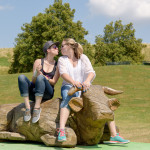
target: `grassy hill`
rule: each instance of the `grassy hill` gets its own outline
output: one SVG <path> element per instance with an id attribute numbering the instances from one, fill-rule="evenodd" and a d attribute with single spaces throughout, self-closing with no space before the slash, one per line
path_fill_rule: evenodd
<path id="1" fill-rule="evenodd" d="M 11 63 L 13 54 L 13 48 L 0 48 L 0 74 L 7 74 L 7 73 L 9 69 L 9 67 Z M 150 44 L 146 44 L 147 46 L 147 47 L 142 49 L 142 54 L 143 54 L 145 55 L 144 60 L 145 61 L 150 61 Z"/>
<path id="2" fill-rule="evenodd" d="M 150 44 L 147 44 L 146 43 L 147 47 L 142 49 L 142 54 L 144 54 L 145 55 L 144 60 L 146 61 L 150 61 Z"/>
<path id="3" fill-rule="evenodd" d="M 0 74 L 7 74 L 8 70 L 12 60 L 13 52 L 13 48 L 0 48 Z"/>
<path id="4" fill-rule="evenodd" d="M 122 136 L 134 142 L 141 142 L 150 143 L 150 116 L 149 118 L 150 112 L 150 89 L 149 91 L 150 85 L 150 66 L 142 65 L 122 65 L 118 66 L 107 66 L 95 67 L 96 75 L 97 75 L 93 83 L 94 84 L 98 84 L 108 86 L 112 88 L 125 91 L 120 95 L 115 96 L 121 102 L 121 106 L 115 112 L 115 117 L 116 123 L 120 130 Z M 3 57 L 6 58 L 10 57 L 9 60 L 4 59 L 0 59 L 2 63 L 0 63 L 0 90 L 1 88 L 0 95 L 0 104 L 23 102 L 20 96 L 18 88 L 18 83 L 17 78 L 20 74 L 7 74 L 7 70 L 10 63 L 11 57 L 11 51 L 3 50 Z M 60 89 L 62 80 L 60 78 L 55 87 L 55 97 L 60 97 Z M 32 73 L 23 73 L 31 79 Z M 3 72 L 3 67 L 5 67 Z"/>

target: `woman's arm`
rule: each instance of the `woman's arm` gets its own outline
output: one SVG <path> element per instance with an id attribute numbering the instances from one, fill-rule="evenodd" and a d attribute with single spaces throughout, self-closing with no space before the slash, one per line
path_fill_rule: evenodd
<path id="1" fill-rule="evenodd" d="M 86 91 L 90 88 L 91 82 L 93 79 L 95 75 L 93 72 L 90 72 L 87 77 L 85 81 L 82 83 L 84 93 Z"/>
<path id="2" fill-rule="evenodd" d="M 55 85 L 57 82 L 60 76 L 59 71 L 57 66 L 55 74 L 53 78 L 54 79 L 49 79 L 49 81 L 51 85 Z"/>
<path id="3" fill-rule="evenodd" d="M 67 74 L 65 73 L 60 76 L 67 82 L 73 85 L 74 86 L 76 86 L 78 88 L 82 88 L 82 84 L 80 82 L 76 81 L 75 81 Z"/>
<path id="4" fill-rule="evenodd" d="M 91 83 L 94 79 L 96 75 L 91 63 L 89 59 L 86 55 L 82 54 L 81 57 L 82 63 L 84 67 L 83 67 L 85 75 L 84 73 L 84 82 L 82 83 L 83 87 L 83 91 L 87 91 L 90 87 Z"/>
<path id="5" fill-rule="evenodd" d="M 39 74 L 42 74 L 41 70 L 40 72 L 42 66 L 41 65 L 41 59 L 36 59 L 38 60 L 35 60 L 33 67 L 33 71 L 32 82 L 35 83 L 36 79 Z"/>
<path id="6" fill-rule="evenodd" d="M 58 63 L 59 72 L 61 77 L 67 82 L 77 87 L 82 87 L 82 84 L 80 82 L 76 81 L 74 81 L 70 75 L 69 76 L 68 71 L 66 67 L 67 65 L 65 59 L 66 61 L 66 57 L 64 56 L 63 56 L 59 58 Z"/>

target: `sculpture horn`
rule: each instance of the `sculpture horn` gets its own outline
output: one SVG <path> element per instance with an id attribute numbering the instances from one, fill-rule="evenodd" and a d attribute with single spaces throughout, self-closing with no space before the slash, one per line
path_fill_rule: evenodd
<path id="1" fill-rule="evenodd" d="M 104 93 L 105 93 L 109 95 L 115 95 L 123 93 L 123 91 L 116 90 L 105 86 L 103 86 Z"/>

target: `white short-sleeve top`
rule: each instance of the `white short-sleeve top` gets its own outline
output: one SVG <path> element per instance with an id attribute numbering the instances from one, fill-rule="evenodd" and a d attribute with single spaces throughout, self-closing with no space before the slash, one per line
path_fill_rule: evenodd
<path id="1" fill-rule="evenodd" d="M 58 66 L 60 75 L 64 74 L 65 73 L 69 75 L 74 81 L 78 81 L 82 83 L 86 80 L 87 77 L 90 72 L 93 72 L 95 75 L 93 79 L 94 79 L 96 75 L 94 70 L 92 66 L 90 61 L 86 55 L 82 54 L 81 55 L 80 59 L 78 59 L 78 63 L 77 63 L 76 67 L 73 67 L 73 66 L 69 60 L 67 56 L 61 56 L 58 61 Z M 64 80 L 63 81 L 62 86 L 67 84 L 71 84 L 69 83 Z"/>

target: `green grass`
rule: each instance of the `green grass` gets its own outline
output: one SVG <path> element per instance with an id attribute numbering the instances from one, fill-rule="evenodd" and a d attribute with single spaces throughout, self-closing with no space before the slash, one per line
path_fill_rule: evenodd
<path id="1" fill-rule="evenodd" d="M 143 142 L 150 143 L 150 99 L 150 66 L 145 65 L 126 65 L 122 66 L 109 66 L 95 67 L 96 75 L 97 75 L 92 84 L 98 84 L 111 87 L 112 88 L 125 91 L 120 95 L 114 96 L 119 99 L 122 105 L 115 112 L 115 117 L 116 123 L 120 130 L 122 136 L 129 139 L 133 142 Z M 18 89 L 18 83 L 17 79 L 20 74 L 7 74 L 9 67 L 10 63 L 13 53 L 13 48 L 4 49 L 0 49 L 0 104 L 15 103 L 19 103 L 23 102 Z M 60 97 L 60 91 L 61 87 L 62 79 L 59 80 L 55 87 L 55 94 L 53 98 Z M 148 47 L 142 51 L 146 54 L 145 61 L 150 61 L 150 44 L 148 44 Z M 23 73 L 31 80 L 32 73 Z"/>
<path id="2" fill-rule="evenodd" d="M 9 69 L 9 65 L 10 66 L 13 54 L 13 48 L 0 48 L 0 74 L 2 75 L 3 74 L 7 74 Z"/>
<path id="3" fill-rule="evenodd" d="M 0 142 L 0 149 L 3 150 L 28 150 L 26 149 L 32 150 L 30 149 L 35 150 L 71 150 L 69 149 L 78 150 L 149 150 L 150 144 L 150 143 L 138 143 L 132 142 L 128 144 L 99 144 L 91 146 L 89 146 L 77 145 L 76 147 L 72 148 L 53 147 L 48 147 L 42 143 L 35 143 L 27 142 L 23 142 L 15 141 L 17 142 L 11 141 L 7 141 L 9 142 Z"/>
<path id="4" fill-rule="evenodd" d="M 10 66 L 10 63 L 6 57 L 0 57 L 0 66 Z"/>
<path id="5" fill-rule="evenodd" d="M 111 87 L 115 89 L 123 90 L 125 92 L 122 94 L 115 97 L 119 99 L 121 103 L 121 104 L 120 108 L 115 112 L 115 117 L 116 123 L 119 127 L 122 135 L 127 138 L 128 138 L 132 141 L 141 142 L 150 142 L 150 116 L 149 118 L 150 110 L 150 98 L 149 94 L 150 82 L 149 74 L 150 74 L 150 66 L 138 65 L 131 66 L 133 65 L 129 66 L 108 66 L 95 68 L 97 75 L 96 79 L 94 80 L 94 84 L 98 84 L 105 85 Z"/>
<path id="6" fill-rule="evenodd" d="M 125 92 L 122 94 L 114 96 L 119 99 L 121 103 L 121 106 L 115 112 L 115 117 L 116 123 L 120 130 L 122 136 L 126 138 L 131 140 L 133 142 L 143 142 L 150 143 L 150 102 L 149 90 L 150 86 L 150 68 L 149 66 L 139 65 L 132 65 L 126 66 L 128 65 L 120 66 L 111 66 L 95 67 L 96 75 L 97 75 L 94 81 L 93 80 L 93 84 L 98 84 L 111 87 L 112 88 L 120 90 L 122 90 Z M 23 102 L 21 97 L 20 96 L 18 88 L 18 83 L 17 79 L 20 74 L 11 74 L 13 75 L 6 74 L 2 74 L 4 75 L 0 75 L 0 90 L 1 88 L 0 97 L 0 104 Z M 55 94 L 54 98 L 59 97 L 60 97 L 61 79 L 59 79 L 59 80 L 55 87 Z M 23 73 L 30 79 L 31 79 L 32 73 Z"/>

